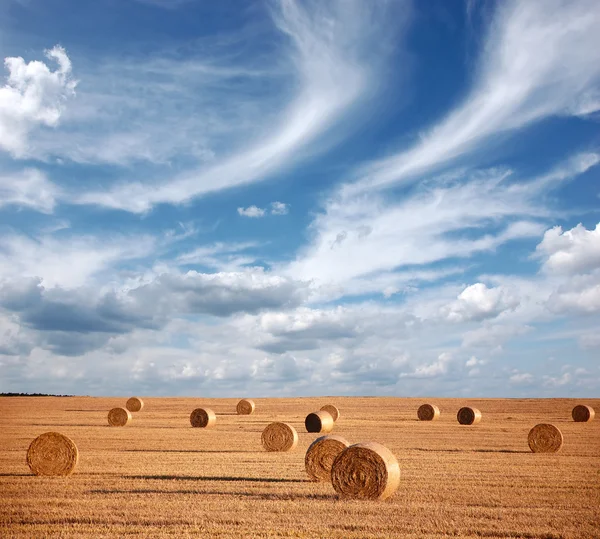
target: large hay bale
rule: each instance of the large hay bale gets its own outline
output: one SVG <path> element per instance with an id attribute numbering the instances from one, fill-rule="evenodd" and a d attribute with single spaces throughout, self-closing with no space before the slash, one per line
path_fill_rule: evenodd
<path id="1" fill-rule="evenodd" d="M 127 400 L 126 405 L 127 410 L 131 412 L 138 412 L 142 410 L 144 406 L 143 402 L 140 398 L 136 397 L 132 397 Z"/>
<path id="2" fill-rule="evenodd" d="M 438 407 L 434 405 L 428 404 L 423 404 L 418 408 L 417 413 L 418 419 L 421 421 L 431 421 L 439 419 L 440 415 L 440 411 Z"/>
<path id="3" fill-rule="evenodd" d="M 551 424 L 546 424 L 542 423 L 535 426 L 531 429 L 528 435 L 528 444 L 532 452 L 537 453 L 556 453 L 561 449 L 563 442 L 563 436 L 560 430 L 555 426 Z"/>
<path id="4" fill-rule="evenodd" d="M 376 442 L 369 442 L 352 445 L 340 453 L 333 462 L 331 475 L 332 485 L 338 494 L 345 498 L 368 499 L 386 499 L 398 489 L 400 481 L 400 470 L 398 462 L 394 455 L 387 448 Z"/>
<path id="5" fill-rule="evenodd" d="M 324 410 L 308 414 L 305 419 L 305 425 L 307 432 L 318 433 L 327 433 L 332 431 L 334 426 L 334 421 L 332 415 Z"/>
<path id="6" fill-rule="evenodd" d="M 308 448 L 305 457 L 305 466 L 308 476 L 315 481 L 331 481 L 331 468 L 336 457 L 351 444 L 342 437 L 335 435 L 329 435 L 317 438 Z"/>
<path id="7" fill-rule="evenodd" d="M 190 422 L 192 427 L 203 428 L 210 428 L 214 426 L 216 422 L 216 415 L 211 409 L 205 408 L 198 408 L 193 410 L 190 416 Z"/>
<path id="8" fill-rule="evenodd" d="M 33 473 L 37 475 L 52 476 L 68 476 L 73 472 L 78 462 L 78 450 L 74 442 L 68 437 L 57 432 L 46 432 L 32 441 L 28 449 L 26 457 L 26 462 Z"/>
<path id="9" fill-rule="evenodd" d="M 130 411 L 124 408 L 117 407 L 110 410 L 108 414 L 108 422 L 110 426 L 125 426 L 131 421 L 132 417 Z"/>
<path id="10" fill-rule="evenodd" d="M 327 404 L 320 408 L 321 411 L 325 411 L 329 413 L 332 417 L 335 423 L 338 419 L 339 419 L 340 415 L 339 409 L 335 406 L 331 404 Z"/>
<path id="11" fill-rule="evenodd" d="M 238 415 L 251 415 L 255 410 L 255 404 L 253 400 L 247 399 L 242 399 L 237 403 L 236 410 Z"/>
<path id="12" fill-rule="evenodd" d="M 478 409 L 469 407 L 461 407 L 457 414 L 457 418 L 458 422 L 462 425 L 470 425 L 478 423 L 481 421 L 482 415 Z"/>
<path id="13" fill-rule="evenodd" d="M 595 416 L 595 412 L 593 408 L 589 406 L 585 405 L 578 405 L 573 408 L 572 413 L 572 417 L 575 422 L 587 422 L 593 420 Z"/>
<path id="14" fill-rule="evenodd" d="M 296 429 L 291 425 L 281 422 L 275 422 L 268 425 L 263 431 L 261 438 L 262 446 L 268 451 L 289 451 L 294 449 L 298 443 L 298 435 Z"/>

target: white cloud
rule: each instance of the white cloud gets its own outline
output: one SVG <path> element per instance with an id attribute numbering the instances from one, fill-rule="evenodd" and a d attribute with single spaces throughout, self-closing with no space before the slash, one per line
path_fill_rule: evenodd
<path id="1" fill-rule="evenodd" d="M 7 57 L 4 62 L 9 73 L 6 84 L 0 88 L 0 148 L 10 153 L 15 157 L 26 157 L 30 152 L 28 145 L 28 134 L 38 125 L 53 127 L 57 125 L 64 110 L 66 100 L 74 95 L 77 82 L 71 79 L 71 63 L 64 49 L 58 45 L 46 52 L 46 57 L 58 63 L 58 68 L 53 72 L 44 62 L 34 61 L 27 63 L 20 57 Z"/>
<path id="2" fill-rule="evenodd" d="M 547 387 L 554 388 L 561 387 L 570 384 L 572 380 L 572 376 L 569 372 L 565 372 L 561 377 L 555 377 L 547 375 L 543 375 L 543 385 Z"/>
<path id="3" fill-rule="evenodd" d="M 589 314 L 600 312 L 600 270 L 588 275 L 575 275 L 570 277 L 566 283 L 560 285 L 549 297 L 547 303 L 549 309 L 553 312 L 559 314 L 565 314 L 571 312 L 587 313 Z"/>
<path id="4" fill-rule="evenodd" d="M 514 384 L 529 384 L 534 380 L 534 376 L 532 374 L 528 373 L 515 373 L 510 376 L 509 381 Z"/>
<path id="5" fill-rule="evenodd" d="M 271 203 L 271 214 L 274 215 L 285 215 L 289 213 L 289 204 L 287 204 L 280 202 L 276 201 Z"/>
<path id="6" fill-rule="evenodd" d="M 253 218 L 259 218 L 264 216 L 266 211 L 266 210 L 253 205 L 246 208 L 240 207 L 237 208 L 238 215 Z"/>
<path id="7" fill-rule="evenodd" d="M 46 175 L 38 169 L 26 169 L 18 173 L 0 176 L 0 208 L 7 206 L 26 207 L 44 213 L 52 213 L 56 204 L 56 200 L 60 193 L 59 188 L 47 179 Z"/>
<path id="8" fill-rule="evenodd" d="M 476 320 L 483 320 L 489 318 L 495 318 L 504 311 L 515 309 L 519 304 L 519 299 L 510 291 L 502 287 L 488 288 L 484 283 L 476 283 L 464 289 L 459 295 L 456 301 L 443 308 L 441 313 L 449 322 L 462 322 Z"/>
<path id="9" fill-rule="evenodd" d="M 545 233 L 543 239 L 536 249 L 536 255 L 544 259 L 543 269 L 550 273 L 569 275 L 580 273 L 600 268 L 600 223 L 592 230 L 587 230 L 581 223 L 570 230 L 565 231 L 558 225 Z"/>

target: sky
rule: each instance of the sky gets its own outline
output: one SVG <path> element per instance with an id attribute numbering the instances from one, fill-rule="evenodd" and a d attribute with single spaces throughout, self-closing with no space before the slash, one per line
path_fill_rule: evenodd
<path id="1" fill-rule="evenodd" d="M 195 0 L 0 0 L 0 54 L 4 60 L 0 83 L 0 392 L 34 392 L 91 395 L 266 397 L 340 395 L 479 397 L 600 397 L 600 6 L 596 0 L 433 0 L 427 3 L 407 0 L 274 0 L 214 2 Z"/>

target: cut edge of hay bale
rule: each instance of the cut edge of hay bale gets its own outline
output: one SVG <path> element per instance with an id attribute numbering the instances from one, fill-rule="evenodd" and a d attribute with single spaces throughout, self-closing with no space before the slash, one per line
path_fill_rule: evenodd
<path id="1" fill-rule="evenodd" d="M 529 431 L 528 438 L 528 444 L 532 452 L 537 453 L 557 453 L 562 447 L 564 438 L 559 428 L 554 425 L 546 423 L 542 423 L 535 426 Z"/>
<path id="2" fill-rule="evenodd" d="M 337 456 L 333 464 L 331 476 L 332 484 L 336 492 L 344 498 L 382 500 L 392 496 L 398 488 L 400 483 L 400 468 L 397 460 L 391 451 L 384 446 L 376 442 L 369 442 L 351 445 Z"/>
<path id="3" fill-rule="evenodd" d="M 209 428 L 213 427 L 216 423 L 217 418 L 215 412 L 208 408 L 196 408 L 191 412 L 190 417 L 190 422 L 192 427 L 199 428 Z"/>
<path id="4" fill-rule="evenodd" d="M 595 416 L 595 411 L 591 406 L 585 405 L 576 405 L 572 411 L 572 417 L 575 422 L 588 422 L 593 420 Z"/>
<path id="5" fill-rule="evenodd" d="M 350 445 L 346 439 L 337 435 L 327 435 L 318 438 L 310 445 L 305 454 L 305 467 L 307 474 L 312 481 L 331 481 L 331 470 L 336 457 L 345 449 Z"/>
<path id="6" fill-rule="evenodd" d="M 427 404 L 423 404 L 418 408 L 417 413 L 418 419 L 421 421 L 431 421 L 439 419 L 440 415 L 440 409 L 435 405 Z"/>
<path id="7" fill-rule="evenodd" d="M 142 399 L 137 397 L 132 397 L 127 400 L 126 405 L 126 409 L 130 411 L 131 412 L 138 412 L 142 410 L 144 406 L 144 403 Z"/>
<path id="8" fill-rule="evenodd" d="M 332 417 L 335 423 L 339 419 L 340 415 L 339 409 L 334 405 L 330 404 L 326 404 L 320 408 L 321 411 L 325 411 L 331 414 Z"/>
<path id="9" fill-rule="evenodd" d="M 470 425 L 475 424 L 480 422 L 482 418 L 482 414 L 477 408 L 469 407 L 463 407 L 458 410 L 457 417 L 458 422 L 462 425 Z"/>
<path id="10" fill-rule="evenodd" d="M 293 426 L 287 423 L 279 422 L 273 422 L 266 426 L 261 435 L 261 442 L 264 448 L 268 451 L 286 452 L 295 449 L 299 440 L 297 431 Z"/>
<path id="11" fill-rule="evenodd" d="M 108 422 L 110 426 L 125 426 L 131 421 L 132 417 L 131 412 L 125 408 L 119 407 L 115 407 L 109 411 L 108 416 Z"/>
<path id="12" fill-rule="evenodd" d="M 31 443 L 27 451 L 26 458 L 26 462 L 30 469 L 35 475 L 42 476 L 67 476 L 73 473 L 78 462 L 79 454 L 77 446 L 69 437 L 57 432 L 46 432 L 34 439 Z"/>
<path id="13" fill-rule="evenodd" d="M 334 427 L 334 421 L 332 415 L 328 412 L 324 410 L 319 410 L 319 411 L 308 414 L 305 419 L 305 427 L 308 433 L 327 433 L 332 431 Z"/>
<path id="14" fill-rule="evenodd" d="M 238 402 L 236 407 L 236 411 L 238 415 L 251 415 L 255 410 L 255 404 L 253 400 L 249 399 L 243 399 Z"/>

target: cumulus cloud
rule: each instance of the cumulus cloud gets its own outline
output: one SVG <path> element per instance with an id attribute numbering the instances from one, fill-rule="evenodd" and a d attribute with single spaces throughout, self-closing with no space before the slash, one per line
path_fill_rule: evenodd
<path id="1" fill-rule="evenodd" d="M 246 208 L 240 207 L 237 208 L 237 213 L 241 216 L 253 218 L 259 218 L 265 216 L 266 210 L 253 205 Z"/>
<path id="2" fill-rule="evenodd" d="M 510 376 L 509 381 L 514 384 L 529 384 L 534 380 L 534 376 L 532 374 L 528 373 L 522 373 L 516 372 Z"/>
<path id="3" fill-rule="evenodd" d="M 28 155 L 28 134 L 36 127 L 41 125 L 54 127 L 58 124 L 65 107 L 66 100 L 74 96 L 77 83 L 71 78 L 72 66 L 64 48 L 57 45 L 46 52 L 46 57 L 59 65 L 53 72 L 44 62 L 34 61 L 27 63 L 20 57 L 5 57 L 5 66 L 9 73 L 5 85 L 0 88 L 0 148 L 16 157 L 24 157 Z"/>
<path id="4" fill-rule="evenodd" d="M 271 203 L 271 214 L 274 215 L 285 215 L 289 213 L 289 204 L 284 203 L 277 201 Z"/>
<path id="5" fill-rule="evenodd" d="M 464 289 L 459 295 L 456 301 L 442 309 L 442 316 L 452 322 L 480 321 L 485 319 L 494 318 L 507 310 L 515 309 L 519 304 L 519 299 L 510 291 L 502 287 L 489 288 L 483 283 L 476 283 Z"/>
<path id="6" fill-rule="evenodd" d="M 36 169 L 26 169 L 18 173 L 0 176 L 0 209 L 4 206 L 13 206 L 21 208 L 29 208 L 44 213 L 52 213 L 55 206 L 57 197 L 60 191 L 56 185 L 49 181 L 44 173 Z"/>
<path id="7" fill-rule="evenodd" d="M 588 275 L 577 275 L 571 276 L 568 282 L 560 285 L 548 298 L 547 305 L 550 310 L 558 314 L 562 314 L 570 312 L 575 312 L 591 314 L 600 312 L 600 270 Z"/>

